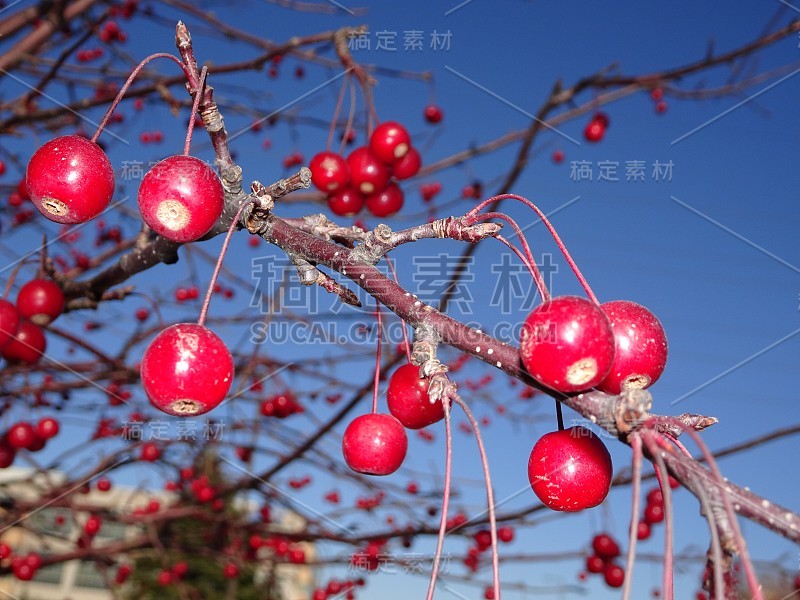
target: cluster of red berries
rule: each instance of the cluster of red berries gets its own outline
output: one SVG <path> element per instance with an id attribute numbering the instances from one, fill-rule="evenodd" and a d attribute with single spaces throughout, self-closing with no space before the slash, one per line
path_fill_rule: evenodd
<path id="1" fill-rule="evenodd" d="M 116 42 L 123 43 L 127 41 L 127 33 L 121 29 L 116 21 L 107 21 L 101 29 L 98 35 L 101 41 L 105 43 L 109 43 Z"/>
<path id="2" fill-rule="evenodd" d="M 661 114 L 665 113 L 668 107 L 667 103 L 663 98 L 663 89 L 659 87 L 656 87 L 651 90 L 650 94 L 650 98 L 653 100 L 656 113 Z"/>
<path id="3" fill-rule="evenodd" d="M 65 304 L 63 292 L 58 284 L 48 279 L 32 279 L 20 288 L 15 305 L 0 298 L 0 355 L 9 362 L 30 365 L 38 363 L 46 349 L 46 337 L 41 327 L 50 323 L 63 312 Z"/>
<path id="4" fill-rule="evenodd" d="M 420 193 L 423 201 L 427 203 L 431 202 L 442 190 L 442 184 L 439 182 L 431 182 L 420 185 Z"/>
<path id="5" fill-rule="evenodd" d="M 159 143 L 163 142 L 163 132 L 159 130 L 156 130 L 151 132 L 145 131 L 140 133 L 140 141 L 142 144 Z"/>
<path id="6" fill-rule="evenodd" d="M 370 213 L 377 217 L 386 217 L 396 213 L 403 207 L 404 193 L 393 179 L 403 180 L 413 176 L 420 170 L 421 158 L 416 149 L 412 147 L 410 136 L 405 128 L 399 123 L 387 121 L 377 126 L 370 137 L 369 144 L 353 150 L 346 159 L 339 154 L 328 151 L 321 152 L 314 156 L 310 163 L 313 184 L 328 195 L 327 200 L 330 210 L 338 216 L 350 216 L 358 214 L 365 206 Z"/>
<path id="7" fill-rule="evenodd" d="M 355 587 L 363 587 L 366 581 L 362 578 L 358 578 L 354 580 L 347 580 L 343 581 L 333 580 L 329 581 L 325 587 L 316 588 L 312 593 L 311 600 L 327 600 L 330 598 L 349 600 L 354 600 L 355 596 L 354 591 Z"/>
<path id="8" fill-rule="evenodd" d="M 470 546 L 463 560 L 463 564 L 472 572 L 477 572 L 481 560 L 481 556 L 491 548 L 491 531 L 484 529 L 475 533 L 473 537 L 474 544 Z M 514 532 L 513 528 L 505 526 L 497 529 L 497 538 L 500 542 L 509 543 L 514 540 Z"/>
<path id="9" fill-rule="evenodd" d="M 295 396 L 289 391 L 272 396 L 263 400 L 260 405 L 260 411 L 263 416 L 283 419 L 295 414 L 303 413 L 305 409 L 297 400 Z"/>
<path id="10" fill-rule="evenodd" d="M 385 563 L 388 558 L 385 554 L 385 549 L 387 541 L 384 539 L 375 539 L 368 542 L 364 548 L 355 552 L 351 555 L 350 562 L 352 568 L 370 571 L 375 571 L 379 568 L 383 561 Z"/>
<path id="11" fill-rule="evenodd" d="M 103 56 L 104 52 L 103 48 L 97 47 L 98 48 L 80 50 L 76 53 L 76 57 L 77 61 L 83 63 L 92 61 L 97 59 Z"/>
<path id="12" fill-rule="evenodd" d="M 26 174 L 27 193 L 39 212 L 49 219 L 62 224 L 83 223 L 96 217 L 109 205 L 115 186 L 113 169 L 107 156 L 98 144 L 78 135 L 55 137 L 36 151 L 29 162 Z M 220 217 L 223 208 L 224 192 L 218 176 L 206 163 L 189 155 L 175 155 L 160 161 L 146 173 L 139 188 L 138 203 L 143 220 L 158 234 L 174 242 L 185 243 L 197 240 L 207 233 Z"/>
<path id="13" fill-rule="evenodd" d="M 663 494 L 660 488 L 653 488 L 646 494 L 646 502 L 642 517 L 637 525 L 637 539 L 644 540 L 650 538 L 652 526 L 664 521 L 665 517 L 665 512 L 663 498 Z M 670 476 L 669 479 L 669 485 L 671 489 L 675 489 L 680 486 L 679 482 Z"/>
<path id="14" fill-rule="evenodd" d="M 545 386 L 562 393 L 576 393 L 594 388 L 610 394 L 618 394 L 626 390 L 647 388 L 659 378 L 666 364 L 667 342 L 663 328 L 657 318 L 644 307 L 629 301 L 614 301 L 599 305 L 577 296 L 562 296 L 546 301 L 532 311 L 526 320 L 521 331 L 520 352 L 522 363 L 534 379 Z M 604 500 L 610 487 L 612 468 L 610 455 L 601 440 L 585 427 L 575 427 L 547 434 L 535 444 L 531 454 L 528 471 L 532 488 L 541 501 L 554 510 L 576 511 L 595 506 Z"/>
<path id="15" fill-rule="evenodd" d="M 0 439 L 0 468 L 6 468 L 12 465 L 18 451 L 23 449 L 33 452 L 41 451 L 48 441 L 58 435 L 60 428 L 59 421 L 51 417 L 43 417 L 35 425 L 27 421 L 22 421 L 12 424 Z"/>
<path id="16" fill-rule="evenodd" d="M 602 574 L 607 585 L 612 588 L 619 588 L 624 584 L 625 576 L 625 572 L 623 568 L 617 564 L 616 560 L 621 554 L 620 549 L 618 544 L 610 534 L 602 533 L 595 536 L 592 541 L 592 547 L 593 553 L 586 558 L 586 572 L 593 574 Z"/>
<path id="17" fill-rule="evenodd" d="M 11 547 L 4 543 L 0 545 L 0 560 L 4 560 L 10 559 L 12 573 L 19 581 L 30 581 L 35 577 L 36 573 L 42 566 L 42 558 L 38 553 L 30 552 L 24 556 L 18 555 L 14 555 Z"/>
<path id="18" fill-rule="evenodd" d="M 584 138 L 588 141 L 594 143 L 601 141 L 605 135 L 607 129 L 609 125 L 609 117 L 604 113 L 599 111 L 594 114 L 584 130 Z"/>

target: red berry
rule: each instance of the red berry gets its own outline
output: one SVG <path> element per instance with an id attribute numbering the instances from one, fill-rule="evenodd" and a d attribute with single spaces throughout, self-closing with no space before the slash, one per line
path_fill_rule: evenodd
<path id="1" fill-rule="evenodd" d="M 159 447 L 153 442 L 147 442 L 141 445 L 140 454 L 141 460 L 148 462 L 153 462 L 159 459 L 161 455 L 161 451 Z"/>
<path id="2" fill-rule="evenodd" d="M 421 158 L 419 153 L 413 146 L 403 157 L 395 161 L 392 165 L 392 172 L 396 179 L 400 180 L 404 180 L 414 176 L 419 172 L 421 165 Z"/>
<path id="3" fill-rule="evenodd" d="M 548 433 L 542 436 L 533 447 L 528 464 L 528 475 L 533 491 L 542 502 L 553 510 L 566 511 L 577 511 L 599 505 L 606 497 L 610 488 L 613 468 L 610 455 L 601 440 L 589 430 L 579 425 L 565 430 Z"/>
<path id="4" fill-rule="evenodd" d="M 203 414 L 213 409 L 224 400 L 231 386 L 234 374 L 233 358 L 225 343 L 209 329 L 193 323 L 182 323 L 171 326 L 160 333 L 147 348 L 141 361 L 141 378 L 144 389 L 152 405 L 168 414 L 176 416 L 190 416 Z"/>
<path id="5" fill-rule="evenodd" d="M 499 540 L 505 543 L 510 543 L 514 538 L 514 528 L 507 526 L 506 527 L 502 527 L 497 530 L 497 535 Z"/>
<path id="6" fill-rule="evenodd" d="M 21 320 L 16 336 L 9 343 L 2 348 L 2 355 L 7 361 L 33 365 L 38 363 L 46 349 L 46 339 L 43 331 L 36 325 L 26 320 Z"/>
<path id="7" fill-rule="evenodd" d="M 107 478 L 102 478 L 97 481 L 96 487 L 99 491 L 106 492 L 111 489 L 111 483 Z"/>
<path id="8" fill-rule="evenodd" d="M 206 234 L 218 220 L 222 212 L 224 201 L 224 192 L 218 176 L 206 163 L 192 156 L 176 155 L 167 158 L 154 165 L 143 178 L 138 195 L 139 208 L 145 222 L 158 234 L 170 240 L 183 243 L 194 241 Z"/>
<path id="9" fill-rule="evenodd" d="M 424 117 L 427 122 L 432 124 L 436 124 L 440 122 L 443 118 L 443 111 L 439 106 L 431 104 L 425 107 L 424 112 Z"/>
<path id="10" fill-rule="evenodd" d="M 605 135 L 606 127 L 600 122 L 592 120 L 587 125 L 584 131 L 584 136 L 587 141 L 595 143 L 601 141 Z"/>
<path id="11" fill-rule="evenodd" d="M 625 573 L 621 566 L 611 563 L 606 563 L 603 573 L 605 581 L 608 586 L 614 588 L 622 587 L 625 579 Z"/>
<path id="12" fill-rule="evenodd" d="M 368 211 L 373 215 L 377 217 L 387 217 L 396 213 L 402 208 L 404 201 L 404 196 L 402 191 L 395 183 L 390 183 L 382 190 L 366 197 L 365 204 Z"/>
<path id="13" fill-rule="evenodd" d="M 358 417 L 351 422 L 344 433 L 342 443 L 343 454 L 346 462 L 351 469 L 359 473 L 375 475 L 388 475 L 396 471 L 401 465 L 406 455 L 407 449 L 407 436 L 401 422 L 391 415 L 370 413 Z"/>
<path id="14" fill-rule="evenodd" d="M 620 548 L 614 539 L 609 534 L 597 534 L 592 541 L 592 547 L 596 555 L 606 560 L 613 559 L 620 555 Z"/>
<path id="15" fill-rule="evenodd" d="M 78 135 L 57 137 L 46 143 L 35 152 L 28 165 L 26 175 L 27 189 L 34 204 L 43 215 L 53 221 L 67 224 L 82 223 L 94 218 L 108 206 L 114 191 L 114 175 L 112 166 L 104 151 L 95 143 Z"/>
<path id="16" fill-rule="evenodd" d="M 9 445 L 6 440 L 0 438 L 0 468 L 6 468 L 12 465 L 16 456 L 16 450 Z"/>
<path id="17" fill-rule="evenodd" d="M 536 380 L 548 387 L 563 393 L 578 392 L 595 386 L 603 380 L 610 371 L 614 357 L 614 335 L 608 318 L 601 308 L 586 299 L 575 296 L 561 296 L 541 304 L 530 313 L 522 328 L 520 346 L 520 352 L 523 365 Z"/>
<path id="18" fill-rule="evenodd" d="M 443 404 L 439 401 L 432 403 L 428 395 L 429 379 L 420 377 L 419 367 L 411 364 L 405 364 L 397 369 L 391 377 L 388 385 L 387 400 L 389 412 L 402 423 L 404 427 L 411 429 L 420 429 L 437 422 L 444 418 Z"/>
<path id="19" fill-rule="evenodd" d="M 11 547 L 7 544 L 4 543 L 0 544 L 0 560 L 4 560 L 10 556 L 11 556 L 12 552 L 12 551 Z"/>
<path id="20" fill-rule="evenodd" d="M 341 216 L 352 216 L 357 214 L 363 209 L 364 203 L 364 196 L 357 191 L 349 187 L 346 187 L 328 196 L 327 201 L 329 209 L 336 215 Z"/>
<path id="21" fill-rule="evenodd" d="M 593 554 L 587 557 L 586 562 L 586 570 L 590 573 L 602 573 L 605 566 L 605 561 L 598 556 Z"/>
<path id="22" fill-rule="evenodd" d="M 653 101 L 660 101 L 663 97 L 663 90 L 657 87 L 652 89 L 650 95 Z"/>
<path id="23" fill-rule="evenodd" d="M 15 306 L 6 300 L 0 298 L 0 349 L 4 348 L 7 344 L 11 342 L 13 338 L 17 333 L 20 325 L 20 316 Z"/>
<path id="24" fill-rule="evenodd" d="M 648 504 L 659 505 L 663 506 L 663 495 L 662 491 L 658 488 L 653 488 L 647 493 L 646 498 L 646 503 Z"/>
<path id="25" fill-rule="evenodd" d="M 6 171 L 6 163 L 2 160 L 0 160 L 0 176 L 2 176 Z"/>
<path id="26" fill-rule="evenodd" d="M 232 563 L 226 563 L 223 569 L 223 576 L 228 579 L 234 579 L 238 578 L 240 572 L 239 568 L 236 564 Z"/>
<path id="27" fill-rule="evenodd" d="M 659 504 L 648 504 L 645 509 L 644 514 L 644 521 L 650 525 L 662 522 L 665 517 L 664 509 L 663 505 Z"/>
<path id="28" fill-rule="evenodd" d="M 124 565 L 119 566 L 115 575 L 115 583 L 119 585 L 125 583 L 133 570 L 131 566 L 126 564 L 122 564 Z"/>
<path id="29" fill-rule="evenodd" d="M 605 303 L 600 306 L 609 318 L 615 339 L 615 354 L 610 372 L 597 387 L 602 391 L 611 394 L 618 394 L 627 389 L 647 388 L 659 378 L 665 368 L 668 350 L 666 334 L 660 322 L 649 310 L 633 302 L 620 300 Z"/>
<path id="30" fill-rule="evenodd" d="M 370 137 L 369 147 L 373 154 L 380 160 L 387 164 L 392 164 L 398 159 L 402 158 L 408 152 L 411 145 L 410 137 L 407 131 L 401 124 L 391 121 L 386 121 L 377 126 Z"/>
<path id="31" fill-rule="evenodd" d="M 385 188 L 388 182 L 390 174 L 389 169 L 385 164 L 372 153 L 368 147 L 362 146 L 352 151 L 347 160 L 348 165 L 350 172 L 350 181 L 353 188 L 366 195 L 381 191 Z"/>
<path id="32" fill-rule="evenodd" d="M 637 525 L 637 540 L 645 540 L 649 538 L 651 534 L 651 527 L 647 522 L 643 521 L 639 521 Z"/>
<path id="33" fill-rule="evenodd" d="M 552 159 L 554 163 L 559 164 L 564 161 L 565 155 L 565 154 L 563 150 L 557 149 L 559 150 L 555 150 L 552 154 Z"/>
<path id="34" fill-rule="evenodd" d="M 157 578 L 157 583 L 161 586 L 166 586 L 170 585 L 173 581 L 173 575 L 170 571 L 162 570 L 159 574 Z"/>
<path id="35" fill-rule="evenodd" d="M 36 432 L 31 424 L 27 422 L 19 422 L 12 425 L 8 430 L 6 434 L 6 442 L 11 448 L 18 449 L 27 449 L 30 445 L 34 443 L 37 438 Z"/>
<path id="36" fill-rule="evenodd" d="M 98 517 L 93 515 L 88 518 L 85 523 L 83 528 L 85 533 L 90 536 L 95 536 L 99 531 L 102 525 L 102 520 Z"/>
<path id="37" fill-rule="evenodd" d="M 58 435 L 60 428 L 59 422 L 55 419 L 51 417 L 44 417 L 39 420 L 36 426 L 36 432 L 37 436 L 44 440 L 48 440 Z"/>
<path id="38" fill-rule="evenodd" d="M 38 325 L 46 325 L 53 321 L 63 312 L 65 301 L 61 286 L 49 279 L 34 279 L 23 285 L 19 291 L 17 298 L 17 308 L 20 315 Z"/>
<path id="39" fill-rule="evenodd" d="M 311 171 L 312 183 L 320 190 L 327 193 L 333 192 L 342 188 L 346 185 L 349 179 L 349 171 L 347 163 L 342 156 L 336 153 L 325 151 L 317 154 L 312 158 L 309 167 Z"/>
<path id="40" fill-rule="evenodd" d="M 655 109 L 658 114 L 662 114 L 666 112 L 668 108 L 668 105 L 666 101 L 662 100 L 658 102 L 657 102 L 655 106 Z"/>

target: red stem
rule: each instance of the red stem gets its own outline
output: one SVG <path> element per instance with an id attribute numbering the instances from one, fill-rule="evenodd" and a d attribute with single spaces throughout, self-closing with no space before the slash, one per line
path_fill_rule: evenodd
<path id="1" fill-rule="evenodd" d="M 195 96 L 189 122 L 187 130 L 187 134 L 184 147 L 184 156 L 188 156 L 189 152 L 194 128 L 195 120 L 200 101 L 202 89 L 204 87 L 207 74 L 207 68 L 205 65 L 201 71 L 200 79 Z"/>
<path id="2" fill-rule="evenodd" d="M 493 588 L 495 600 L 500 600 L 499 555 L 497 537 L 497 526 L 496 521 L 494 497 L 488 460 L 478 424 L 467 404 L 458 395 L 453 399 L 464 411 L 473 429 L 478 447 L 483 470 L 487 496 L 487 506 L 489 519 L 492 556 Z M 442 404 L 447 404 L 446 399 Z"/>
<path id="3" fill-rule="evenodd" d="M 109 120 L 114 111 L 141 70 L 150 62 L 158 58 L 167 58 L 172 60 L 181 67 L 188 79 L 186 71 L 183 64 L 177 57 L 168 53 L 155 53 L 145 58 L 135 67 L 111 104 L 91 139 L 92 142 L 96 142 Z"/>
<path id="4" fill-rule="evenodd" d="M 447 528 L 447 519 L 449 506 L 452 471 L 452 436 L 450 404 L 446 399 L 442 402 L 445 418 L 446 457 L 445 466 L 445 476 L 439 529 L 436 548 L 434 555 L 430 581 L 426 597 L 426 600 L 432 600 L 439 571 L 444 540 Z"/>
<path id="5" fill-rule="evenodd" d="M 487 205 L 496 202 L 506 199 L 516 200 L 523 203 L 534 211 L 546 226 L 569 265 L 589 297 L 594 303 L 599 304 L 597 299 L 591 288 L 572 258 L 566 247 L 558 235 L 555 229 L 542 211 L 534 204 L 525 198 L 514 194 L 502 194 L 497 196 L 490 198 L 482 202 L 467 213 L 467 216 L 473 216 Z"/>
<path id="6" fill-rule="evenodd" d="M 242 203 L 232 221 L 228 230 L 215 266 L 201 310 L 198 320 L 198 325 L 204 326 L 214 287 L 221 269 L 224 257 L 229 247 L 231 238 L 242 213 L 247 206 L 254 202 L 254 199 L 249 198 Z"/>
<path id="7" fill-rule="evenodd" d="M 628 551 L 627 554 L 623 593 L 622 600 L 630 600 L 632 584 L 632 579 L 638 535 L 638 525 L 641 489 L 642 443 L 641 435 L 633 435 L 631 438 L 631 447 L 633 452 L 632 467 L 632 501 Z"/>
<path id="8" fill-rule="evenodd" d="M 375 366 L 373 391 L 372 412 L 373 414 L 377 413 L 380 376 L 381 370 L 382 348 L 382 319 L 380 303 L 376 299 L 375 303 L 376 307 L 377 329 L 377 346 Z"/>

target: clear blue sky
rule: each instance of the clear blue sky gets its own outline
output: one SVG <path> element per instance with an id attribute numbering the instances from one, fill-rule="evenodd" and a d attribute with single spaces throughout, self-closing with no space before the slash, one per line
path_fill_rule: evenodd
<path id="1" fill-rule="evenodd" d="M 789 69 L 731 96 L 697 102 L 667 96 L 668 112 L 658 116 L 647 93 L 638 93 L 606 107 L 611 123 L 605 141 L 593 146 L 582 140 L 584 116 L 538 138 L 528 168 L 513 189 L 554 214 L 554 224 L 602 301 L 626 297 L 647 306 L 664 322 L 671 355 L 664 377 L 652 388 L 658 413 L 695 412 L 718 417 L 721 423 L 703 435 L 711 448 L 721 448 L 798 421 L 797 386 L 800 339 L 800 213 L 796 180 L 800 120 L 796 108 L 800 88 L 798 39 L 789 37 L 744 64 L 743 73 L 750 74 L 788 65 Z M 796 13 L 779 2 L 557 3 L 474 0 L 453 11 L 458 2 L 371 3 L 367 16 L 324 16 L 235 1 L 214 6 L 218 14 L 244 30 L 279 40 L 355 23 L 369 23 L 372 48 L 355 53 L 356 59 L 407 71 L 432 71 L 434 84 L 380 77 L 375 96 L 379 118 L 406 122 L 427 163 L 525 126 L 559 77 L 566 87 L 580 78 L 614 65 L 625 75 L 652 72 L 700 59 L 710 48 L 721 53 L 756 38 L 780 9 L 776 23 L 786 24 Z M 626 532 L 630 501 L 628 488 L 612 492 L 610 506 L 526 530 L 506 552 L 548 553 L 587 546 L 592 532 L 604 526 L 621 538 Z M 798 510 L 796 470 L 786 466 L 798 449 L 798 440 L 789 438 L 720 462 L 725 476 L 791 509 Z M 495 417 L 485 432 L 498 498 L 508 498 L 526 486 L 526 458 L 538 435 L 555 426 L 553 421 L 519 426 Z M 274 82 L 263 73 L 212 78 L 219 98 L 246 105 L 253 93 L 262 112 L 286 105 L 336 73 L 311 66 L 302 82 L 291 78 L 291 62 Z M 324 146 L 327 132 L 317 128 L 271 129 L 272 151 L 261 149 L 262 136 L 247 134 L 234 141 L 247 180 L 271 181 L 282 175 L 281 157 L 296 148 L 309 157 Z M 470 201 L 458 199 L 461 188 L 475 178 L 489 182 L 512 166 L 516 145 L 437 176 L 453 214 L 469 209 Z M 518 310 L 506 315 L 486 308 L 496 284 L 490 267 L 498 262 L 500 247 L 485 243 L 473 271 L 471 317 L 490 329 L 501 321 L 518 322 L 526 315 Z M 503 566 L 504 581 L 538 585 L 575 584 L 580 562 Z M 678 492 L 676 549 L 705 552 L 708 534 L 693 497 Z M 135 55 L 172 50 L 172 32 L 166 24 L 143 23 L 130 29 L 127 50 Z M 796 548 L 746 522 L 744 528 L 754 557 L 796 565 Z M 376 577 L 364 595 L 404 599 L 423 591 L 423 579 L 387 574 Z M 198 59 L 222 62 L 250 57 L 253 51 L 230 41 L 208 39 L 196 30 Z M 442 450 L 412 438 L 408 466 L 415 471 L 442 472 Z M 135 128 L 163 128 L 170 148 L 179 151 L 181 123 L 164 110 L 153 109 Z M 476 457 L 466 435 L 456 433 L 456 473 L 473 480 L 478 477 Z M 307 98 L 302 113 L 330 121 L 337 86 Z M 639 564 L 634 597 L 643 598 L 661 581 L 659 565 Z M 225 263 L 247 278 L 250 258 L 272 251 L 255 251 L 238 242 Z M 685 80 L 685 90 L 724 85 L 732 73 L 726 68 Z M 397 226 L 426 218 L 419 196 L 410 185 L 403 214 Z M 693 563 L 678 579 L 676 597 L 687 598 L 695 590 L 702 565 Z M 445 111 L 444 122 L 435 129 L 423 123 L 420 113 L 432 94 Z M 134 156 L 153 157 L 149 148 L 123 147 L 107 138 L 115 165 Z M 579 292 L 563 260 L 552 284 L 556 294 Z M 534 252 L 555 252 L 543 226 L 528 229 Z M 418 52 L 402 49 L 406 31 L 422 31 L 426 46 Z M 645 163 L 645 182 L 625 181 L 625 169 L 632 160 Z M 576 181 L 571 175 L 571 161 L 587 161 L 593 180 Z M 471 484 L 456 505 L 475 507 L 481 504 L 480 488 Z M 171 269 L 185 277 L 185 266 L 178 265 L 135 279 L 142 285 L 163 279 Z M 656 182 L 651 172 L 655 161 L 672 164 L 671 180 Z M 502 383 L 491 392 L 498 402 L 518 403 L 515 392 Z M 630 464 L 630 450 L 611 442 L 616 469 Z M 313 506 L 327 489 L 320 480 L 300 497 Z M 585 588 L 593 598 L 618 597 L 594 579 Z M 449 34 L 449 50 L 434 50 L 429 46 L 431 33 Z M 395 38 L 396 52 L 377 49 L 379 31 Z M 598 180 L 602 163 L 616 165 L 618 181 Z M 534 502 L 530 490 L 511 499 L 505 507 L 524 507 Z M 542 416 L 551 410 L 549 400 L 517 409 Z M 458 251 L 454 244 L 425 244 L 426 254 Z M 518 207 L 506 207 L 523 225 L 533 225 L 533 217 Z M 663 527 L 641 550 L 660 552 Z M 245 127 L 251 118 L 228 116 L 229 131 Z M 321 209 L 307 204 L 286 209 L 285 214 L 302 214 Z M 565 163 L 555 166 L 548 157 L 558 147 L 566 153 Z M 412 265 L 400 266 L 400 278 L 412 285 Z M 476 413 L 493 416 L 493 409 L 477 401 Z M 247 336 L 242 328 L 228 331 L 232 342 Z M 453 584 L 466 597 L 477 597 L 476 590 Z M 468 373 L 477 379 L 491 370 L 480 368 Z M 450 542 L 455 552 L 464 548 L 460 540 Z M 526 598 L 511 589 L 505 598 Z M 286 347 L 287 356 L 304 351 Z"/>

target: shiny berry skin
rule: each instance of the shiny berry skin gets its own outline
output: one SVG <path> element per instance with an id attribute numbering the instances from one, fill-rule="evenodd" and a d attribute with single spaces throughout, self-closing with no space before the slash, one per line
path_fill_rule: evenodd
<path id="1" fill-rule="evenodd" d="M 3 358 L 10 362 L 20 363 L 30 365 L 35 365 L 41 360 L 42 356 L 46 349 L 46 340 L 45 335 L 41 328 L 27 320 L 21 320 L 16 336 L 3 348 L 1 352 Z"/>
<path id="2" fill-rule="evenodd" d="M 317 154 L 311 159 L 309 166 L 311 173 L 312 183 L 320 190 L 327 193 L 333 192 L 345 187 L 349 179 L 349 169 L 347 163 L 342 156 L 337 153 L 325 151 Z"/>
<path id="3" fill-rule="evenodd" d="M 627 389 L 643 389 L 653 384 L 662 374 L 667 361 L 668 347 L 666 335 L 660 322 L 651 312 L 641 305 L 625 300 L 606 302 L 600 306 L 609 318 L 615 338 L 615 355 L 610 372 L 597 387 L 601 391 L 616 395 Z"/>
<path id="4" fill-rule="evenodd" d="M 660 504 L 648 504 L 645 509 L 643 516 L 643 520 L 649 525 L 660 523 L 664 521 L 665 515 L 664 506 Z"/>
<path id="5" fill-rule="evenodd" d="M 436 124 L 442 121 L 443 117 L 443 111 L 439 106 L 431 104 L 425 107 L 424 112 L 424 117 L 427 122 L 431 124 Z"/>
<path id="6" fill-rule="evenodd" d="M 498 528 L 497 532 L 497 536 L 500 541 L 506 543 L 510 543 L 514 538 L 514 528 L 507 526 Z"/>
<path id="7" fill-rule="evenodd" d="M 16 450 L 25 449 L 34 444 L 37 439 L 36 432 L 31 424 L 23 421 L 13 424 L 7 431 L 5 439 L 8 445 Z"/>
<path id="8" fill-rule="evenodd" d="M 586 299 L 575 296 L 560 296 L 540 305 L 531 312 L 522 327 L 520 345 L 521 360 L 528 372 L 540 383 L 559 392 L 568 393 L 586 390 L 599 384 L 609 373 L 614 359 L 614 335 L 608 318 L 602 309 Z"/>
<path id="9" fill-rule="evenodd" d="M 610 587 L 615 588 L 620 588 L 624 584 L 625 576 L 624 569 L 614 563 L 606 563 L 603 573 L 606 584 Z"/>
<path id="10" fill-rule="evenodd" d="M 4 348 L 11 341 L 18 331 L 21 319 L 16 307 L 10 302 L 0 298 L 0 349 Z"/>
<path id="11" fill-rule="evenodd" d="M 373 475 L 388 475 L 396 471 L 401 465 L 406 455 L 408 442 L 406 434 L 402 424 L 393 415 L 369 413 L 358 417 L 349 424 L 344 433 L 342 441 L 342 449 L 345 461 L 350 468 L 359 473 Z"/>
<path id="12" fill-rule="evenodd" d="M 608 560 L 616 558 L 621 555 L 620 548 L 614 539 L 609 534 L 597 534 L 592 541 L 592 547 L 595 554 L 605 560 Z"/>
<path id="13" fill-rule="evenodd" d="M 528 474 L 532 489 L 537 496 L 545 505 L 554 510 L 572 512 L 581 510 L 599 505 L 606 497 L 610 488 L 613 469 L 610 454 L 600 439 L 592 431 L 580 426 L 575 426 L 568 429 L 547 433 L 536 442 L 531 453 L 528 465 Z"/>
<path id="14" fill-rule="evenodd" d="M 388 385 L 387 402 L 389 411 L 405 427 L 409 429 L 420 429 L 437 422 L 445 418 L 442 402 L 431 403 L 428 395 L 429 379 L 419 377 L 419 367 L 411 364 L 406 364 L 399 367 L 391 377 Z"/>
<path id="15" fill-rule="evenodd" d="M 401 124 L 391 121 L 386 121 L 377 126 L 370 137 L 369 143 L 369 147 L 373 154 L 380 160 L 387 164 L 392 164 L 398 159 L 402 158 L 409 150 L 411 146 L 411 142 L 410 137 L 407 131 Z"/>
<path id="16" fill-rule="evenodd" d="M 590 573 L 599 573 L 603 572 L 605 564 L 604 560 L 598 556 L 593 554 L 587 557 L 586 562 L 586 570 Z"/>
<path id="17" fill-rule="evenodd" d="M 175 155 L 162 160 L 151 168 L 144 177 L 140 186 L 138 196 L 139 209 L 145 222 L 158 234 L 174 242 L 184 243 L 197 240 L 207 233 L 217 221 L 222 213 L 224 201 L 224 192 L 219 178 L 212 168 L 199 159 L 191 156 Z"/>
<path id="18" fill-rule="evenodd" d="M 349 187 L 346 187 L 328 196 L 327 201 L 329 209 L 336 215 L 341 216 L 352 216 L 357 214 L 364 208 L 364 196 L 359 192 Z"/>
<path id="19" fill-rule="evenodd" d="M 584 130 L 584 136 L 587 141 L 594 143 L 601 141 L 605 135 L 606 127 L 599 121 L 593 120 L 589 122 Z"/>
<path id="20" fill-rule="evenodd" d="M 37 422 L 36 431 L 37 436 L 44 440 L 48 440 L 53 438 L 59 433 L 60 429 L 59 421 L 51 417 L 43 417 Z"/>
<path id="21" fill-rule="evenodd" d="M 350 183 L 352 187 L 363 194 L 370 194 L 381 191 L 385 188 L 389 180 L 390 175 L 389 168 L 379 159 L 372 153 L 368 147 L 363 146 L 356 149 L 348 156 L 347 161 L 350 172 Z"/>
<path id="22" fill-rule="evenodd" d="M 180 323 L 165 329 L 153 340 L 145 351 L 141 364 L 142 385 L 152 405 L 166 413 L 175 416 L 191 416 L 203 414 L 218 406 L 226 397 L 233 381 L 234 365 L 231 354 L 224 342 L 213 331 L 194 323 Z"/>
<path id="23" fill-rule="evenodd" d="M 651 529 L 650 524 L 644 521 L 639 521 L 637 525 L 637 531 L 636 535 L 638 540 L 645 540 L 649 538 L 651 534 Z"/>
<path id="24" fill-rule="evenodd" d="M 100 530 L 102 526 L 102 522 L 100 518 L 92 514 L 86 521 L 83 528 L 85 533 L 90 536 L 95 536 Z"/>
<path id="25" fill-rule="evenodd" d="M 140 448 L 140 457 L 142 461 L 151 462 L 158 460 L 161 456 L 161 451 L 159 447 L 153 442 L 147 442 L 142 444 Z"/>
<path id="26" fill-rule="evenodd" d="M 47 142 L 34 153 L 28 165 L 26 175 L 27 192 L 36 207 L 47 219 L 64 224 L 83 223 L 96 217 L 107 207 L 113 195 L 115 185 L 112 165 L 105 153 L 97 144 L 81 136 L 71 135 L 56 138 Z"/>
<path id="27" fill-rule="evenodd" d="M 414 176 L 418 173 L 421 167 L 421 158 L 419 153 L 416 149 L 412 147 L 408 151 L 403 157 L 395 161 L 392 165 L 392 172 L 395 178 L 399 180 L 404 180 Z"/>
<path id="28" fill-rule="evenodd" d="M 21 316 L 40 326 L 47 325 L 58 317 L 63 311 L 65 303 L 64 297 L 61 287 L 53 281 L 48 279 L 35 279 L 26 283 L 20 288 L 16 302 L 18 311 Z"/>
<path id="29" fill-rule="evenodd" d="M 382 190 L 366 197 L 365 204 L 368 211 L 373 215 L 381 218 L 390 216 L 396 213 L 402 208 L 404 201 L 404 196 L 402 191 L 395 183 L 390 183 Z"/>

